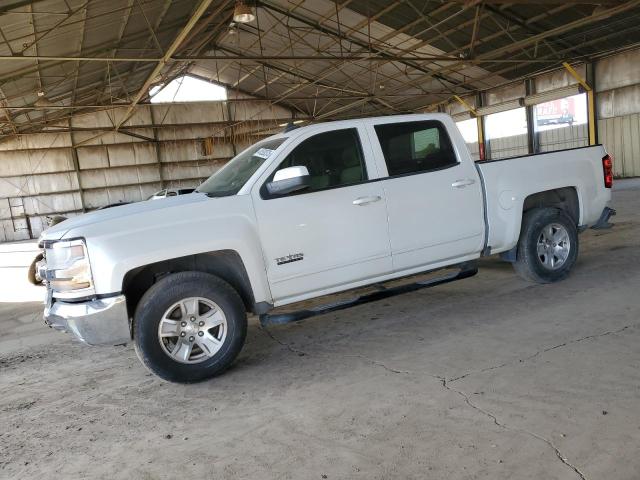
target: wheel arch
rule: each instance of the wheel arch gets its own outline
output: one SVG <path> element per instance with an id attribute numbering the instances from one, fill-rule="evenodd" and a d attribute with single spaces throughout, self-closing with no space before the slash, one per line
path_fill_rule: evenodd
<path id="1" fill-rule="evenodd" d="M 581 212 L 579 195 L 576 187 L 571 186 L 556 188 L 540 192 L 532 193 L 524 198 L 522 206 L 521 214 L 519 219 L 514 219 L 518 226 L 515 231 L 510 244 L 510 248 L 501 252 L 500 255 L 502 259 L 510 262 L 515 262 L 518 242 L 523 229 L 523 223 L 527 212 L 536 208 L 557 208 L 563 211 L 575 222 L 576 226 L 580 225 Z"/>
<path id="2" fill-rule="evenodd" d="M 254 294 L 246 268 L 238 252 L 231 250 L 221 250 L 196 254 L 155 262 L 135 268 L 127 272 L 123 278 L 122 291 L 126 296 L 128 315 L 132 319 L 139 301 L 147 290 L 160 279 L 169 274 L 179 272 L 194 271 L 212 274 L 229 283 L 240 295 L 247 311 L 256 311 L 256 306 Z"/>
<path id="3" fill-rule="evenodd" d="M 522 219 L 529 210 L 536 208 L 557 208 L 564 211 L 574 221 L 576 225 L 580 225 L 580 203 L 578 193 L 576 187 L 562 187 L 535 193 L 528 196 L 524 199 L 522 213 Z"/>

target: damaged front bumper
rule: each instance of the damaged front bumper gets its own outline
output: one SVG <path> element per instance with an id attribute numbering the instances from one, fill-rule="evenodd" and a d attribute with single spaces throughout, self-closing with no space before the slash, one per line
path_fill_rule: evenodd
<path id="1" fill-rule="evenodd" d="M 125 295 L 120 295 L 74 303 L 61 301 L 52 298 L 49 292 L 45 306 L 44 315 L 44 322 L 54 329 L 74 334 L 79 340 L 90 345 L 115 345 L 127 343 L 131 341 L 130 329 L 126 305 Z"/>

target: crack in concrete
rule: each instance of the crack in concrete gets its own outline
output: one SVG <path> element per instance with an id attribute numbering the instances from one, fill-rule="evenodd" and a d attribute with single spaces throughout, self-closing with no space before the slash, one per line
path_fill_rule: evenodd
<path id="1" fill-rule="evenodd" d="M 477 411 L 490 418 L 495 425 L 505 430 L 515 431 L 524 433 L 545 443 L 553 450 L 557 458 L 566 466 L 574 471 L 578 475 L 581 480 L 587 480 L 585 474 L 565 457 L 554 443 L 545 437 L 529 430 L 515 427 L 511 427 L 506 424 L 499 421 L 495 415 L 472 402 L 468 395 L 462 391 L 450 386 L 445 377 L 439 377 L 441 383 L 444 388 L 457 394 L 462 397 L 468 406 Z"/>
<path id="2" fill-rule="evenodd" d="M 388 371 L 393 373 L 402 374 L 414 374 L 414 372 L 402 370 L 395 369 L 381 362 L 360 354 L 342 354 L 341 356 L 349 358 L 360 358 L 374 365 L 379 366 Z"/>
<path id="3" fill-rule="evenodd" d="M 297 349 L 289 344 L 280 340 L 276 337 L 267 329 L 259 325 L 258 329 L 263 332 L 274 341 L 280 345 L 288 349 L 289 351 L 298 355 L 309 355 L 308 353 L 301 350 Z"/>
<path id="4" fill-rule="evenodd" d="M 585 474 L 576 466 L 569 461 L 552 441 L 541 435 L 523 428 L 512 427 L 498 420 L 497 416 L 474 403 L 465 392 L 451 386 L 450 384 L 474 374 L 501 368 L 513 364 L 526 362 L 544 353 L 576 343 L 613 334 L 620 333 L 630 328 L 639 326 L 640 324 L 631 324 L 616 330 L 612 330 L 597 334 L 589 335 L 539 350 L 530 356 L 464 374 L 447 380 L 445 376 L 437 375 L 426 372 L 420 372 L 439 381 L 443 388 L 460 396 L 469 407 L 491 419 L 495 425 L 503 429 L 523 433 L 543 442 L 553 450 L 556 456 L 566 467 L 571 469 L 582 480 L 587 480 Z M 374 365 L 396 374 L 417 374 L 415 372 L 393 368 L 384 363 L 361 354 L 337 354 L 343 357 L 350 358 L 360 358 Z M 270 338 L 293 353 L 300 355 L 310 355 L 309 353 L 294 347 L 287 343 L 280 340 L 265 328 L 259 327 Z M 323 354 L 314 354 L 319 357 Z"/>
<path id="5" fill-rule="evenodd" d="M 563 343 L 559 344 L 539 350 L 532 354 L 526 357 L 517 359 L 481 369 L 473 371 L 448 379 L 447 382 L 452 383 L 473 375 L 501 368 L 507 366 L 526 362 L 544 353 L 563 347 L 590 339 L 597 338 L 613 334 L 620 333 L 630 328 L 640 326 L 640 323 L 627 325 L 619 329 L 607 331 L 602 333 L 589 335 L 575 339 L 566 341 Z"/>
<path id="6" fill-rule="evenodd" d="M 392 368 L 381 362 L 360 354 L 336 354 L 346 358 L 360 358 L 374 365 L 379 366 L 388 371 L 393 373 L 404 374 L 411 374 L 414 372 L 400 370 Z M 305 351 L 298 349 L 287 343 L 282 341 L 276 337 L 267 329 L 263 327 L 259 327 L 260 330 L 264 331 L 267 336 L 280 345 L 288 349 L 289 351 L 298 355 L 309 356 L 312 355 Z M 313 354 L 325 358 L 329 357 L 329 355 L 318 353 Z"/>

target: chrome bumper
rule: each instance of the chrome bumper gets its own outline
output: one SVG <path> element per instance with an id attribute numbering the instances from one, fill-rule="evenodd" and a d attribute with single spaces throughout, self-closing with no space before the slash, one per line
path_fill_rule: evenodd
<path id="1" fill-rule="evenodd" d="M 52 300 L 49 295 L 45 306 L 44 315 L 45 323 L 54 329 L 72 333 L 83 342 L 92 345 L 115 345 L 131 342 L 130 330 L 124 294 L 118 296 L 77 303 L 72 303 Z"/>

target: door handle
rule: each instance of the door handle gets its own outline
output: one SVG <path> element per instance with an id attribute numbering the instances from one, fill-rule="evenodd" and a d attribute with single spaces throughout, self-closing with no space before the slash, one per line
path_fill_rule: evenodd
<path id="1" fill-rule="evenodd" d="M 380 196 L 366 196 L 364 197 L 360 197 L 354 200 L 352 203 L 357 206 L 362 206 L 382 200 Z"/>
<path id="2" fill-rule="evenodd" d="M 461 179 L 463 180 L 458 180 L 452 183 L 452 187 L 457 188 L 464 188 L 475 183 L 475 180 L 471 179 Z"/>

